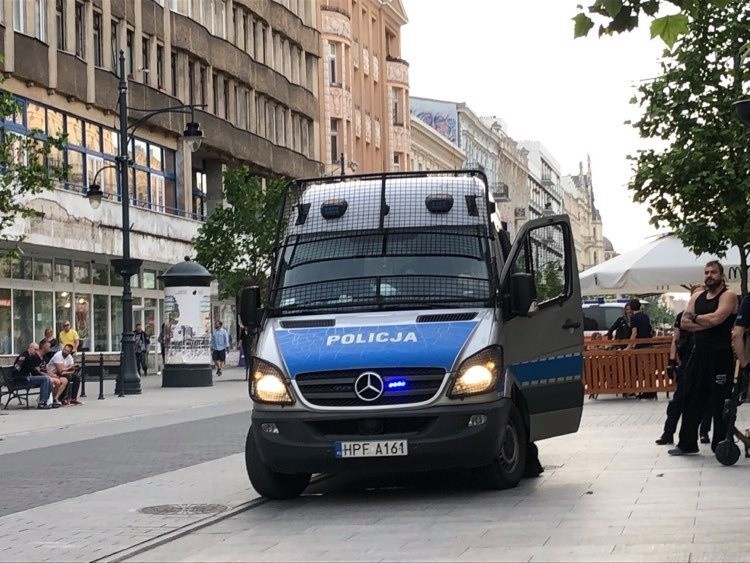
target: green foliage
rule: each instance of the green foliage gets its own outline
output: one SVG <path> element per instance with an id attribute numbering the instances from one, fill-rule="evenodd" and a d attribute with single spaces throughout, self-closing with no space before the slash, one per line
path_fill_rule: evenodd
<path id="1" fill-rule="evenodd" d="M 564 292 L 564 280 L 562 276 L 563 272 L 562 267 L 559 261 L 554 260 L 547 263 L 535 272 L 535 282 L 537 293 L 537 301 L 540 303 L 556 297 L 560 295 Z"/>
<path id="2" fill-rule="evenodd" d="M 29 197 L 53 188 L 57 181 L 64 180 L 68 172 L 64 166 L 49 166 L 49 157 L 54 150 L 62 150 L 66 141 L 65 137 L 40 139 L 41 131 L 34 131 L 30 136 L 24 136 L 2 129 L 0 136 L 0 240 L 3 244 L 3 252 L 13 255 L 17 254 L 23 237 L 11 235 L 8 231 L 18 217 L 24 218 L 36 216 L 37 212 L 28 205 Z M 10 92 L 0 89 L 0 116 L 11 116 L 19 110 L 19 105 Z"/>
<path id="3" fill-rule="evenodd" d="M 708 252 L 722 256 L 730 245 L 740 247 L 743 293 L 747 292 L 747 254 L 750 247 L 750 135 L 734 115 L 731 102 L 742 98 L 743 68 L 740 52 L 750 40 L 750 3 L 734 2 L 720 8 L 714 3 L 691 22 L 690 32 L 680 38 L 671 52 L 667 53 L 662 61 L 662 76 L 638 88 L 637 103 L 643 108 L 643 115 L 634 125 L 642 137 L 654 141 L 648 145 L 664 147 L 644 149 L 631 158 L 634 163 L 634 175 L 629 186 L 636 202 L 648 204 L 653 226 L 669 226 L 689 248 L 696 252 Z"/>
<path id="4" fill-rule="evenodd" d="M 732 0 L 595 0 L 589 7 L 578 5 L 579 12 L 574 18 L 574 38 L 586 36 L 599 22 L 598 35 L 611 35 L 631 31 L 639 26 L 642 18 L 652 19 L 650 29 L 652 38 L 658 36 L 671 48 L 679 37 L 688 32 L 690 19 L 700 16 L 704 8 L 725 8 Z M 677 13 L 656 17 L 661 8 L 676 10 Z"/>
<path id="5" fill-rule="evenodd" d="M 220 298 L 233 298 L 244 285 L 257 285 L 265 287 L 271 263 L 277 225 L 286 182 L 278 179 L 266 180 L 264 189 L 261 177 L 253 176 L 247 167 L 228 168 L 224 174 L 224 192 L 227 205 L 221 205 L 210 214 L 193 241 L 197 253 L 196 260 L 218 277 L 220 284 Z"/>
<path id="6" fill-rule="evenodd" d="M 675 319 L 675 313 L 661 302 L 657 300 L 650 303 L 646 306 L 645 311 L 649 317 L 654 328 L 662 327 L 664 325 L 673 326 Z"/>

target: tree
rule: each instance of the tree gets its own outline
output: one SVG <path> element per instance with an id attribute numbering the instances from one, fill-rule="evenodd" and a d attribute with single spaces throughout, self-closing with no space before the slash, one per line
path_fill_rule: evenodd
<path id="1" fill-rule="evenodd" d="M 28 136 L 11 132 L 7 126 L 0 126 L 0 240 L 3 244 L 3 251 L 16 254 L 24 237 L 12 234 L 7 231 L 19 217 L 23 218 L 36 216 L 38 212 L 28 205 L 28 197 L 53 188 L 57 182 L 66 178 L 67 168 L 61 165 L 51 165 L 50 156 L 53 152 L 63 150 L 66 141 L 65 137 L 46 137 L 42 131 L 34 130 Z M 0 89 L 0 116 L 5 116 L 7 121 L 13 121 L 20 111 L 20 105 L 10 92 Z M 0 79 L 1 84 L 5 79 Z"/>
<path id="2" fill-rule="evenodd" d="M 574 18 L 574 34 L 576 38 L 588 35 L 598 22 L 598 32 L 599 36 L 631 31 L 640 26 L 642 16 L 651 20 L 650 29 L 651 37 L 659 37 L 671 48 L 679 37 L 688 32 L 691 18 L 695 18 L 703 8 L 725 8 L 731 0 L 595 0 L 593 4 L 586 8 L 579 5 L 579 12 Z M 677 13 L 656 17 L 660 10 L 664 8 L 677 9 Z"/>
<path id="3" fill-rule="evenodd" d="M 278 179 L 266 180 L 264 184 L 261 178 L 252 175 L 248 167 L 233 167 L 224 172 L 224 193 L 227 205 L 221 205 L 209 215 L 208 219 L 200 228 L 193 242 L 197 254 L 195 259 L 218 277 L 220 284 L 220 298 L 234 297 L 245 284 L 265 286 L 270 268 L 277 227 L 286 181 Z"/>
<path id="4" fill-rule="evenodd" d="M 652 327 L 657 328 L 666 325 L 670 326 L 674 325 L 676 315 L 673 311 L 664 305 L 659 299 L 652 301 L 646 306 L 646 311 L 651 321 Z"/>
<path id="5" fill-rule="evenodd" d="M 645 113 L 634 125 L 642 137 L 667 147 L 640 150 L 634 158 L 634 175 L 629 186 L 636 202 L 648 204 L 653 226 L 670 226 L 686 245 L 696 252 L 708 252 L 722 256 L 732 244 L 740 249 L 742 294 L 747 294 L 747 259 L 750 241 L 750 135 L 734 115 L 731 103 L 742 96 L 743 82 L 742 49 L 750 40 L 750 3 L 733 1 L 726 6 L 710 5 L 691 21 L 690 32 L 679 40 L 672 51 L 664 54 L 661 77 L 641 86 L 633 102 L 641 105 Z"/>
<path id="6" fill-rule="evenodd" d="M 564 293 L 565 284 L 562 275 L 562 268 L 559 260 L 553 260 L 543 265 L 540 269 L 535 272 L 535 280 L 537 291 L 537 301 L 541 303 L 549 299 L 555 298 Z"/>

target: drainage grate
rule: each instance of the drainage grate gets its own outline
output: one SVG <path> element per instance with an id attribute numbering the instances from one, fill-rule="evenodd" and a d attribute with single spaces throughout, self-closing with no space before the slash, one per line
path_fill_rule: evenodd
<path id="1" fill-rule="evenodd" d="M 227 506 L 219 504 L 207 504 L 170 504 L 150 506 L 139 509 L 139 512 L 146 514 L 161 515 L 191 515 L 214 514 L 222 512 L 228 509 Z"/>

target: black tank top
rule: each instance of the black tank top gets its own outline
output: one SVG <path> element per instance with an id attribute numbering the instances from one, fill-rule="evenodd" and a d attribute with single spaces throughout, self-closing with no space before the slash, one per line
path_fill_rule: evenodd
<path id="1" fill-rule="evenodd" d="M 701 351 L 722 351 L 731 350 L 731 332 L 737 314 L 730 314 L 722 323 L 709 329 L 695 332 L 695 349 Z M 703 315 L 713 313 L 718 309 L 720 297 L 727 289 L 725 286 L 720 293 L 712 299 L 707 299 L 707 291 L 702 292 L 697 298 L 695 304 L 695 315 Z"/>

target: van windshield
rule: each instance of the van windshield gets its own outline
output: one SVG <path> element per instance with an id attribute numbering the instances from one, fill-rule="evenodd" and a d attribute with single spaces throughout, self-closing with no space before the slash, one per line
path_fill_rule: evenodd
<path id="1" fill-rule="evenodd" d="M 487 239 L 482 226 L 457 227 L 444 228 L 347 233 L 328 233 L 290 236 L 286 240 L 271 296 L 272 309 L 282 314 L 323 310 L 354 309 L 366 310 L 415 308 L 485 306 L 492 296 Z"/>

